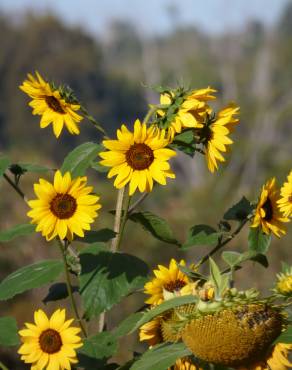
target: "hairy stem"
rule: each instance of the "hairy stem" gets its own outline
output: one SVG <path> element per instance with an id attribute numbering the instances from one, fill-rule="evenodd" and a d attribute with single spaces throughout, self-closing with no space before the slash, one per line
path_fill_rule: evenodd
<path id="1" fill-rule="evenodd" d="M 72 289 L 72 285 L 70 275 L 66 258 L 66 245 L 65 247 L 59 239 L 59 244 L 63 260 L 64 267 L 66 280 L 66 284 L 69 297 L 72 309 L 74 313 L 76 320 L 78 323 L 84 336 L 87 337 L 87 333 L 82 321 L 79 315 L 76 303 L 73 294 Z"/>
<path id="2" fill-rule="evenodd" d="M 128 211 L 128 215 L 132 213 L 144 200 L 149 194 L 150 193 L 147 192 L 143 193 L 141 197 L 130 207 Z"/>

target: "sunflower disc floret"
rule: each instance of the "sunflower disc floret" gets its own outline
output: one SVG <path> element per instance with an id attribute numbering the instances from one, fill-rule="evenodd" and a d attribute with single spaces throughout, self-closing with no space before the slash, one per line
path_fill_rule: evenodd
<path id="1" fill-rule="evenodd" d="M 192 320 L 187 324 L 182 332 L 182 338 L 185 343 L 197 357 L 205 361 L 230 367 L 236 367 L 241 365 L 246 366 L 254 362 L 265 355 L 270 346 L 282 331 L 283 325 L 283 319 L 281 313 L 277 310 L 264 304 L 251 304 L 239 306 L 235 309 L 225 309 L 216 313 L 205 315 L 199 318 Z"/>

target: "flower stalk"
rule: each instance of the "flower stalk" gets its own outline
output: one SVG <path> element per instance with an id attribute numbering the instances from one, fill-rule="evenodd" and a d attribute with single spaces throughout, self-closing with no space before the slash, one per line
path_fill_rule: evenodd
<path id="1" fill-rule="evenodd" d="M 85 338 L 86 336 L 87 338 L 87 333 L 82 321 L 82 320 L 79 315 L 77 305 L 74 298 L 72 289 L 72 285 L 70 275 L 66 258 L 66 253 L 67 243 L 63 244 L 61 240 L 58 240 L 61 253 L 63 261 L 65 274 L 67 290 L 71 305 L 73 311 L 75 316 L 76 320 L 78 323 Z"/>

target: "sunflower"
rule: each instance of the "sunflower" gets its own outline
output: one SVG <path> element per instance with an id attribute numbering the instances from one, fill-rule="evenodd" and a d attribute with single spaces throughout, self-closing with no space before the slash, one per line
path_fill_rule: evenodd
<path id="1" fill-rule="evenodd" d="M 262 231 L 266 234 L 274 233 L 278 237 L 286 233 L 283 223 L 289 221 L 289 219 L 283 217 L 277 205 L 278 198 L 278 191 L 276 187 L 276 182 L 275 178 L 272 178 L 263 186 L 256 209 L 254 219 L 251 227 L 261 227 Z"/>
<path id="2" fill-rule="evenodd" d="M 31 365 L 31 370 L 66 370 L 71 370 L 71 364 L 76 364 L 78 361 L 76 355 L 76 349 L 82 346 L 81 338 L 77 335 L 80 331 L 79 328 L 70 326 L 74 319 L 65 320 L 65 309 L 59 310 L 61 309 L 56 310 L 50 318 L 40 309 L 34 312 L 34 318 L 35 324 L 25 323 L 26 328 L 19 331 L 19 334 L 21 338 L 22 344 L 18 351 L 21 356 L 21 359 L 26 363 Z"/>
<path id="3" fill-rule="evenodd" d="M 103 159 L 100 163 L 105 166 L 112 167 L 108 174 L 108 178 L 118 175 L 114 182 L 114 186 L 119 189 L 130 183 L 129 190 L 131 196 L 138 187 L 140 192 L 151 191 L 153 187 L 153 179 L 162 185 L 166 185 L 166 177 L 175 178 L 175 174 L 171 170 L 168 161 L 171 157 L 175 156 L 176 152 L 166 147 L 168 144 L 168 140 L 165 136 L 165 131 L 152 127 L 147 128 L 145 124 L 141 124 L 139 120 L 136 120 L 134 126 L 134 133 L 130 132 L 124 124 L 121 128 L 117 130 L 117 140 L 104 140 L 103 144 L 109 151 L 98 153 Z"/>
<path id="4" fill-rule="evenodd" d="M 227 145 L 231 145 L 233 142 L 228 136 L 233 130 L 235 125 L 238 124 L 239 120 L 236 116 L 239 112 L 239 108 L 235 105 L 231 104 L 219 111 L 216 119 L 212 119 L 209 114 L 207 115 L 208 119 L 204 123 L 204 127 L 198 130 L 198 132 L 200 139 L 203 144 L 205 148 L 207 165 L 211 173 L 218 169 L 218 162 L 225 162 L 225 159 L 221 153 L 225 153 L 227 150 Z"/>
<path id="5" fill-rule="evenodd" d="M 287 296 L 292 296 L 292 268 L 289 268 L 287 271 L 277 274 L 277 281 L 275 289 L 276 292 L 282 295 Z"/>
<path id="6" fill-rule="evenodd" d="M 284 217 L 291 217 L 292 215 L 292 171 L 291 171 L 287 178 L 287 182 L 284 183 L 280 190 L 281 196 L 277 203 L 281 212 L 283 213 Z"/>
<path id="7" fill-rule="evenodd" d="M 28 212 L 28 216 L 32 218 L 32 223 L 37 225 L 36 231 L 40 231 L 47 240 L 51 240 L 58 235 L 60 239 L 65 239 L 72 240 L 74 233 L 80 237 L 84 237 L 84 230 L 90 230 L 90 223 L 92 223 L 97 215 L 97 210 L 102 207 L 98 203 L 99 197 L 91 194 L 93 187 L 86 185 L 87 181 L 87 177 L 81 177 L 71 180 L 71 175 L 67 171 L 63 177 L 60 171 L 56 171 L 53 184 L 41 178 L 38 183 L 34 185 L 34 191 L 38 198 L 27 202 L 32 209 Z"/>
<path id="8" fill-rule="evenodd" d="M 147 341 L 147 342 L 150 347 L 162 342 L 161 325 L 161 318 L 159 317 L 155 317 L 154 319 L 141 326 L 139 333 L 139 337 L 140 341 Z"/>
<path id="9" fill-rule="evenodd" d="M 181 132 L 184 128 L 198 128 L 203 127 L 203 123 L 206 112 L 210 112 L 210 109 L 206 102 L 209 100 L 213 100 L 217 98 L 211 94 L 217 91 L 209 87 L 205 88 L 206 89 L 193 90 L 188 94 L 186 96 L 179 107 L 175 113 L 174 118 L 170 123 L 168 127 L 168 134 L 172 140 L 176 134 Z M 173 102 L 173 93 L 172 97 L 168 94 L 163 93 L 160 97 L 160 104 L 172 106 Z M 166 115 L 164 110 L 159 110 L 158 115 L 162 116 Z"/>
<path id="10" fill-rule="evenodd" d="M 47 127 L 52 122 L 54 135 L 58 138 L 60 135 L 64 125 L 66 126 L 70 134 L 79 134 L 80 132 L 77 124 L 84 118 L 75 112 L 80 109 L 80 105 L 74 102 L 70 102 L 69 99 L 65 99 L 60 89 L 55 88 L 42 78 L 42 76 L 36 71 L 36 78 L 30 74 L 27 75 L 28 77 L 19 88 L 33 99 L 29 104 L 33 109 L 33 115 L 41 115 L 40 127 L 43 128 Z"/>
<path id="11" fill-rule="evenodd" d="M 183 357 L 185 358 L 180 358 L 175 362 L 174 366 L 169 369 L 170 370 L 195 370 L 199 369 L 202 370 L 192 359 L 191 357 Z"/>
<path id="12" fill-rule="evenodd" d="M 289 359 L 289 354 L 291 354 L 292 348 L 292 344 L 281 343 L 277 343 L 277 344 L 273 346 L 271 350 L 267 353 L 264 359 L 253 364 L 247 367 L 241 367 L 237 370 L 286 370 L 291 369 L 292 363 Z"/>
<path id="13" fill-rule="evenodd" d="M 175 295 L 185 295 L 192 294 L 194 288 L 194 284 L 190 280 L 183 272 L 181 272 L 175 259 L 171 259 L 169 266 L 169 268 L 158 264 L 158 270 L 153 270 L 155 277 L 149 282 L 145 284 L 144 289 L 144 293 L 152 296 L 145 301 L 148 304 L 157 305 L 163 302 L 165 298 L 172 297 Z M 185 267 L 185 261 L 181 260 L 178 264 Z"/>

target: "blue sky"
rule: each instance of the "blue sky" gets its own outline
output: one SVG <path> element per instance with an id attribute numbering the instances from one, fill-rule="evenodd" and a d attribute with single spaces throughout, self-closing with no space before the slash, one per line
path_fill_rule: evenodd
<path id="1" fill-rule="evenodd" d="M 112 19 L 117 19 L 130 20 L 135 23 L 140 32 L 146 34 L 167 32 L 171 29 L 172 25 L 171 19 L 166 9 L 170 4 L 174 4 L 179 11 L 178 22 L 182 24 L 187 24 L 194 25 L 206 31 L 213 33 L 217 33 L 226 30 L 240 28 L 245 24 L 248 19 L 253 18 L 261 19 L 267 24 L 273 24 L 278 18 L 288 0 L 29 0 L 0 0 L 0 9 L 9 12 L 21 12 L 30 8 L 42 12 L 47 10 L 51 10 L 58 14 L 70 24 L 80 24 L 89 30 L 94 33 L 104 33 Z"/>

